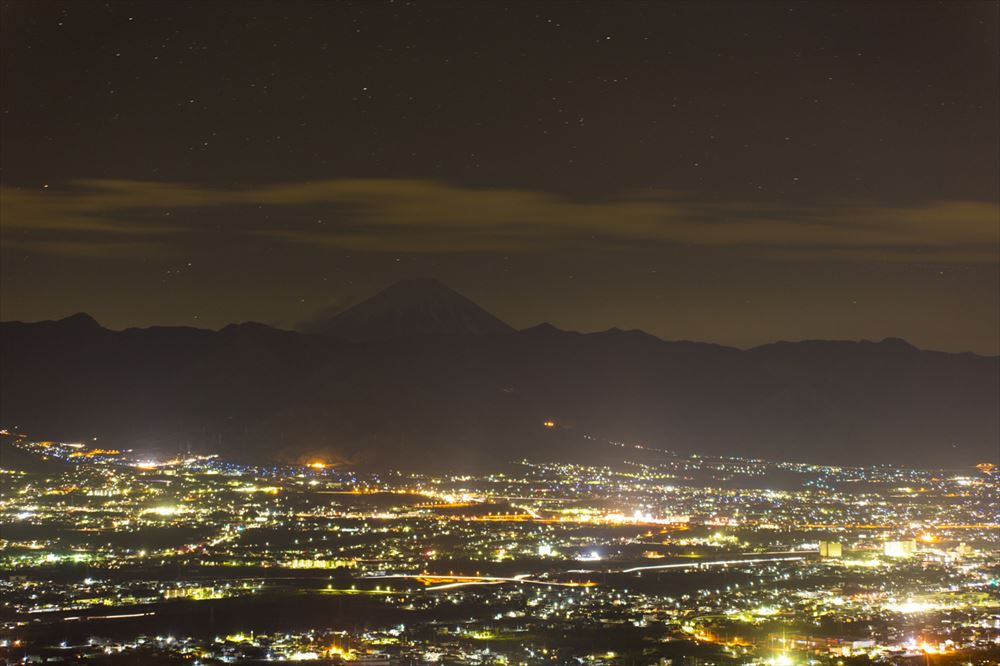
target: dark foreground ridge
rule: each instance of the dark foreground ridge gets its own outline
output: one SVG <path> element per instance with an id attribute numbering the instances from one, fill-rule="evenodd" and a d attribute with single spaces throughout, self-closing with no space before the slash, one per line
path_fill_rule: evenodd
<path id="1" fill-rule="evenodd" d="M 1000 358 L 919 350 L 902 340 L 782 342 L 746 350 L 701 343 L 664 341 L 640 331 L 617 330 L 582 335 L 545 324 L 518 332 L 438 281 L 402 282 L 300 334 L 249 322 L 214 331 L 182 327 L 108 330 L 83 313 L 59 321 L 0 323 L 0 424 L 70 439 L 96 435 L 122 446 L 170 452 L 187 449 L 263 459 L 320 455 L 358 462 L 473 466 L 522 456 L 589 452 L 588 434 L 686 452 L 766 457 L 847 465 L 886 462 L 910 465 L 961 465 L 997 459 Z"/>

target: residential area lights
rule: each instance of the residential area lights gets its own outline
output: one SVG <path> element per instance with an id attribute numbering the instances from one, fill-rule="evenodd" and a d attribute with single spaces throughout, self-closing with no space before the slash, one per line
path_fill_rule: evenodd
<path id="1" fill-rule="evenodd" d="M 954 656 L 963 662 L 988 663 L 1000 653 L 1000 486 L 995 469 L 925 470 L 886 467 L 834 467 L 734 458 L 691 457 L 639 446 L 608 445 L 621 459 L 606 465 L 524 460 L 485 475 L 390 472 L 362 474 L 314 459 L 301 465 L 252 466 L 213 456 L 139 457 L 127 450 L 6 435 L 0 443 L 33 464 L 2 468 L 0 504 L 0 590 L 11 612 L 0 626 L 0 658 L 16 661 L 70 656 L 84 663 L 119 654 L 145 658 L 216 661 L 320 659 L 365 662 L 536 663 L 563 660 L 626 665 L 692 657 L 717 664 L 836 664 L 848 657 L 903 664 L 918 656 Z M 199 608 L 239 630 L 218 635 L 210 626 L 165 632 Z M 349 620 L 359 612 L 370 618 L 364 628 Z M 561 637 L 588 635 L 582 644 Z"/>

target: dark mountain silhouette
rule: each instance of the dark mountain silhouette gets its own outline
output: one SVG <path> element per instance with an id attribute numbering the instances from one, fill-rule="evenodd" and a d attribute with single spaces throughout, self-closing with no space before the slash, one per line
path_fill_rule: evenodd
<path id="1" fill-rule="evenodd" d="M 608 447 L 601 440 L 637 441 L 682 452 L 717 453 L 841 464 L 884 462 L 913 465 L 961 465 L 997 459 L 1000 430 L 1000 358 L 919 350 L 902 340 L 780 342 L 748 350 L 693 342 L 667 342 L 640 331 L 568 332 L 546 324 L 516 332 L 439 283 L 400 284 L 336 317 L 330 334 L 303 334 L 247 322 L 213 331 L 178 326 L 108 331 L 84 314 L 50 322 L 0 324 L 0 425 L 65 439 L 96 435 L 119 446 L 172 452 L 189 448 L 255 459 L 291 459 L 315 455 L 374 464 L 472 466 L 525 456 L 583 456 Z"/>
<path id="2" fill-rule="evenodd" d="M 369 299 L 331 317 L 312 320 L 302 329 L 306 332 L 355 341 L 364 341 L 421 336 L 455 336 L 501 334 L 513 332 L 513 328 L 439 281 L 431 279 L 411 279 L 395 283 Z"/>

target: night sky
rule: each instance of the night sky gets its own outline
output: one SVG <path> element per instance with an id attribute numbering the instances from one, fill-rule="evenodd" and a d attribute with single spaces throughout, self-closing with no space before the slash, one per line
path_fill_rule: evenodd
<path id="1" fill-rule="evenodd" d="M 324 308 L 342 308 L 403 277 L 437 277 L 518 328 L 546 321 L 570 329 L 641 328 L 659 336 L 749 346 L 779 339 L 903 337 L 924 348 L 1000 354 L 1000 107 L 1000 3 L 788 3 L 494 2 L 57 2 L 19 0 L 2 2 L 2 217 L 0 221 L 0 319 L 39 320 L 87 311 L 109 328 L 169 324 L 215 327 L 249 319 L 291 328 Z"/>

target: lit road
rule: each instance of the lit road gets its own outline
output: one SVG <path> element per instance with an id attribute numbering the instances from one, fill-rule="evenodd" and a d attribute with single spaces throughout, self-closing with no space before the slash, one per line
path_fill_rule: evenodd
<path id="1" fill-rule="evenodd" d="M 741 565 L 751 564 L 755 565 L 786 561 L 800 561 L 808 559 L 808 555 L 790 555 L 779 557 L 760 557 L 758 553 L 754 557 L 725 560 L 691 562 L 641 566 L 624 569 L 618 573 L 630 573 L 651 570 L 659 570 L 692 568 L 703 569 L 718 566 Z"/>
<path id="2" fill-rule="evenodd" d="M 420 582 L 427 586 L 426 590 L 437 590 L 450 589 L 472 585 L 493 585 L 511 582 L 518 583 L 549 586 L 570 587 L 589 587 L 597 584 L 591 581 L 581 582 L 558 582 L 533 579 L 529 578 L 529 574 L 522 574 L 512 577 L 474 576 L 460 576 L 425 574 L 390 574 L 379 576 L 370 576 L 369 579 L 412 579 Z"/>

